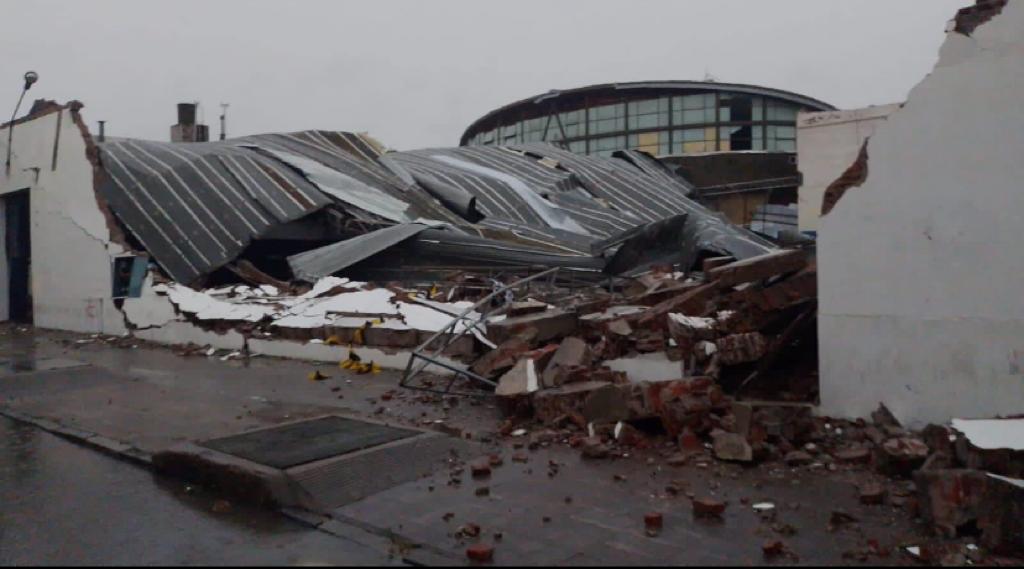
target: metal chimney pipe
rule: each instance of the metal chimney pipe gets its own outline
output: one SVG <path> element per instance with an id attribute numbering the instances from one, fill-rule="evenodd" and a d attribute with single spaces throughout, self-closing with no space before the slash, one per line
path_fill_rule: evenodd
<path id="1" fill-rule="evenodd" d="M 99 128 L 98 139 L 99 142 L 105 142 L 105 121 L 101 120 L 102 121 L 98 121 Z"/>

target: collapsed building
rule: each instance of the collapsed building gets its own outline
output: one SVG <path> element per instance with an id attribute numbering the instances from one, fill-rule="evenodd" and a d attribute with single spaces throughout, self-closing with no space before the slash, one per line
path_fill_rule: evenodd
<path id="1" fill-rule="evenodd" d="M 687 461 L 709 450 L 719 459 L 738 462 L 777 461 L 792 465 L 872 463 L 892 475 L 916 478 L 919 510 L 941 531 L 954 536 L 973 523 L 991 547 L 1020 547 L 1021 468 L 1018 419 L 981 419 L 1021 412 L 1020 319 L 1014 276 L 1021 265 L 1014 239 L 1021 209 L 1016 190 L 1019 106 L 1020 5 L 985 1 L 960 13 L 937 67 L 862 145 L 852 166 L 822 192 L 819 253 L 779 246 L 698 204 L 693 184 L 644 152 L 620 149 L 609 156 L 580 156 L 559 145 L 537 142 L 393 152 L 366 135 L 322 130 L 252 136 L 217 142 L 170 143 L 127 139 L 95 140 L 83 123 L 80 104 L 42 104 L 14 124 L 12 159 L 0 189 L 7 253 L 0 264 L 3 315 L 48 328 L 140 338 L 167 344 L 193 344 L 228 357 L 274 355 L 338 362 L 347 369 L 371 373 L 381 366 L 405 369 L 403 387 L 452 394 L 495 395 L 512 418 L 502 429 L 507 435 L 537 424 L 550 439 L 571 440 L 587 457 L 602 458 L 648 443 L 644 427 L 662 433 Z M 907 428 L 971 417 L 915 435 Z M 961 133 L 992 141 L 981 151 Z M 1004 87 L 978 94 L 979 84 Z"/>
<path id="2" fill-rule="evenodd" d="M 646 154 L 625 150 L 612 157 L 585 157 L 542 143 L 495 148 L 473 147 L 391 152 L 366 135 L 319 131 L 254 136 L 218 142 L 168 143 L 130 139 L 94 140 L 83 122 L 80 103 L 43 105 L 13 125 L 12 165 L 3 185 L 9 227 L 32 228 L 7 237 L 32 253 L 30 269 L 8 273 L 7 282 L 22 281 L 1 299 L 42 328 L 138 337 L 168 344 L 194 343 L 243 353 L 336 359 L 338 348 L 310 341 L 352 337 L 356 329 L 371 328 L 359 337 L 378 363 L 402 367 L 402 350 L 414 347 L 471 301 L 503 283 L 555 267 L 560 268 L 551 285 L 569 290 L 587 287 L 613 295 L 655 266 L 685 273 L 710 257 L 746 259 L 776 252 L 774 244 L 730 223 L 688 198 L 692 186 Z M 449 353 L 467 356 L 479 348 L 466 339 Z M 459 281 L 441 294 L 438 284 Z"/>

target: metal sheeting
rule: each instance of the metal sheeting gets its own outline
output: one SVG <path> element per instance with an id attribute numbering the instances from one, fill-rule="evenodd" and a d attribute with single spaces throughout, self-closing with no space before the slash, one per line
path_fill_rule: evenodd
<path id="1" fill-rule="evenodd" d="M 97 189 L 118 217 L 173 279 L 187 283 L 235 259 L 248 244 L 274 226 L 301 218 L 327 205 L 331 201 L 306 179 L 278 161 L 250 150 L 220 143 L 175 144 L 118 139 L 100 143 L 101 159 L 107 175 Z"/>
<path id="2" fill-rule="evenodd" d="M 770 242 L 732 224 L 685 196 L 693 188 L 645 154 L 627 151 L 614 158 L 579 156 L 550 144 L 530 144 L 512 147 L 471 147 L 382 153 L 380 145 L 358 134 L 317 131 L 297 133 L 260 135 L 219 142 L 181 144 L 112 139 L 100 145 L 102 164 L 109 175 L 99 189 L 111 208 L 172 278 L 187 284 L 235 259 L 253 240 L 268 234 L 271 229 L 330 206 L 344 212 L 345 216 L 372 225 L 418 222 L 450 224 L 454 230 L 438 232 L 430 245 L 418 234 L 415 240 L 424 254 L 468 255 L 508 265 L 501 243 L 523 252 L 524 263 L 536 254 L 553 255 L 540 265 L 557 266 L 563 255 L 569 266 L 595 267 L 601 262 L 589 255 L 591 243 L 643 225 L 685 214 L 699 248 L 743 258 L 775 250 Z M 374 248 L 386 249 L 409 238 L 396 240 L 397 231 L 366 239 Z M 358 241 L 333 250 L 337 258 L 357 256 Z"/>
<path id="3" fill-rule="evenodd" d="M 398 244 L 428 229 L 428 225 L 412 223 L 391 226 L 349 239 L 291 256 L 287 260 L 295 277 L 311 282 L 333 274 Z"/>
<path id="4" fill-rule="evenodd" d="M 492 269 L 534 267 L 561 267 L 596 272 L 605 266 L 604 259 L 587 255 L 557 252 L 458 232 L 449 228 L 443 229 L 415 223 L 395 225 L 289 257 L 288 262 L 295 276 L 310 282 L 339 272 L 367 261 L 359 270 L 381 273 L 436 267 L 471 269 L 478 268 Z"/>
<path id="5" fill-rule="evenodd" d="M 741 227 L 732 224 L 719 213 L 711 211 L 677 191 L 620 159 L 608 159 L 577 155 L 549 144 L 529 144 L 512 147 L 530 154 L 556 161 L 560 167 L 576 175 L 585 189 L 596 198 L 603 200 L 622 210 L 631 211 L 640 216 L 648 223 L 683 213 L 689 214 L 688 223 L 693 224 L 699 248 L 736 257 L 740 259 L 756 256 L 777 250 L 774 244 Z"/>

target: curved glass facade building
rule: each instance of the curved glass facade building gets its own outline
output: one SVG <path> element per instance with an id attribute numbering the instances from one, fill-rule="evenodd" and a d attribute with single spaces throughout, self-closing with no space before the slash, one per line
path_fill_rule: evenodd
<path id="1" fill-rule="evenodd" d="M 622 149 L 638 149 L 657 156 L 705 152 L 755 150 L 796 152 L 796 116 L 798 112 L 834 110 L 831 105 L 803 95 L 751 85 L 685 81 L 650 81 L 596 85 L 568 90 L 558 90 L 512 103 L 489 113 L 471 124 L 461 138 L 460 145 L 508 145 L 542 141 L 566 143 L 571 151 L 582 154 L 607 155 Z"/>

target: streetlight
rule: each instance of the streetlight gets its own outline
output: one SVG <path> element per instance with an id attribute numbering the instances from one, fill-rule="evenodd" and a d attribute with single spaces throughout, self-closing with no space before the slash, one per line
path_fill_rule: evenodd
<path id="1" fill-rule="evenodd" d="M 32 71 L 28 71 L 23 75 L 24 83 L 22 91 L 8 127 L 9 132 L 7 153 L 5 166 L 7 175 L 9 174 L 11 162 L 14 122 L 23 99 L 26 92 L 30 89 L 32 85 L 38 81 L 39 77 L 38 73 Z"/>

